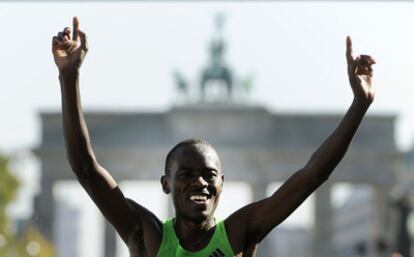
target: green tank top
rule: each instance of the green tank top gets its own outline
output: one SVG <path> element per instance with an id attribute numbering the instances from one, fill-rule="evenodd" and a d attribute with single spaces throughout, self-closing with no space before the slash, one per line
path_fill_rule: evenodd
<path id="1" fill-rule="evenodd" d="M 223 221 L 217 222 L 214 233 L 207 246 L 199 251 L 195 252 L 191 252 L 186 250 L 182 248 L 176 235 L 173 225 L 173 219 L 170 219 L 163 222 L 163 236 L 161 245 L 157 255 L 157 257 L 234 257 L 233 251 L 229 242 Z"/>

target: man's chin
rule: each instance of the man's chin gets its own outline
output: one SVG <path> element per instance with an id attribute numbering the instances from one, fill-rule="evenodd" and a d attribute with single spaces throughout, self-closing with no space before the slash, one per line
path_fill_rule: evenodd
<path id="1" fill-rule="evenodd" d="M 202 210 L 199 210 L 195 211 L 190 215 L 192 219 L 198 221 L 196 222 L 201 222 L 213 216 L 214 214 L 215 213 L 210 210 L 206 209 Z"/>

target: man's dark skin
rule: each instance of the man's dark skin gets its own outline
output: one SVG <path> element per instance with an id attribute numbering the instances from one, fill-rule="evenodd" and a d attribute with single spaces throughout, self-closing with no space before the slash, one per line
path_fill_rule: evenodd
<path id="1" fill-rule="evenodd" d="M 53 38 L 52 49 L 55 62 L 58 68 L 62 95 L 63 126 L 68 158 L 71 166 L 81 184 L 106 218 L 112 224 L 129 248 L 131 257 L 156 257 L 162 240 L 162 222 L 151 212 L 142 206 L 124 197 L 113 178 L 104 168 L 100 166 L 93 153 L 86 125 L 81 108 L 79 88 L 79 70 L 88 50 L 86 35 L 79 28 L 78 18 L 74 17 L 73 22 L 73 34 L 68 27 Z M 313 154 L 304 167 L 292 175 L 272 196 L 250 204 L 240 209 L 225 219 L 224 223 L 233 252 L 238 257 L 250 257 L 255 255 L 259 243 L 272 229 L 283 221 L 313 192 L 327 179 L 344 155 L 361 121 L 374 98 L 374 89 L 372 83 L 372 72 L 371 65 L 376 62 L 369 56 L 363 55 L 353 58 L 351 38 L 347 37 L 346 44 L 346 53 L 349 80 L 354 96 L 352 103 L 344 117 L 333 132 Z M 218 203 L 224 179 L 218 155 L 209 144 L 197 143 L 178 148 L 176 152 L 170 168 L 161 179 L 162 188 L 165 193 L 171 194 L 176 213 L 174 224 L 175 231 L 182 247 L 189 251 L 198 251 L 207 245 L 215 229 L 214 212 Z"/>

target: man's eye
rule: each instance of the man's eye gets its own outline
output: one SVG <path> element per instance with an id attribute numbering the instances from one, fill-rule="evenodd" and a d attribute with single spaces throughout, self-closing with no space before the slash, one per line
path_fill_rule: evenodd
<path id="1" fill-rule="evenodd" d="M 213 178 L 217 177 L 217 174 L 213 172 L 210 172 L 206 174 L 206 178 L 210 180 L 215 179 Z"/>

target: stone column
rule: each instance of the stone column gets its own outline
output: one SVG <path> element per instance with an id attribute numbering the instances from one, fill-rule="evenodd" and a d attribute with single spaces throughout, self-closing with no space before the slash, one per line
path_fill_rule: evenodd
<path id="1" fill-rule="evenodd" d="M 115 230 L 111 224 L 105 219 L 104 222 L 104 257 L 116 257 L 116 244 L 117 246 L 116 239 L 117 236 Z"/>
<path id="2" fill-rule="evenodd" d="M 377 257 L 383 257 L 391 255 L 391 246 L 392 242 L 391 237 L 392 232 L 390 207 L 390 195 L 391 187 L 386 185 L 382 185 L 378 186 L 375 186 L 374 190 L 373 201 L 373 209 L 372 232 L 372 240 L 371 244 L 372 256 Z"/>
<path id="3" fill-rule="evenodd" d="M 313 228 L 312 249 L 312 257 L 330 257 L 335 256 L 333 251 L 332 240 L 333 233 L 332 232 L 332 210 L 330 201 L 331 199 L 331 185 L 327 182 L 318 189 L 315 193 L 315 219 Z"/>
<path id="4" fill-rule="evenodd" d="M 35 198 L 34 207 L 33 222 L 38 230 L 46 237 L 49 241 L 54 242 L 54 232 L 53 230 L 55 222 L 54 218 L 55 216 L 55 202 L 52 191 L 54 180 L 42 174 L 41 183 L 41 193 Z"/>

